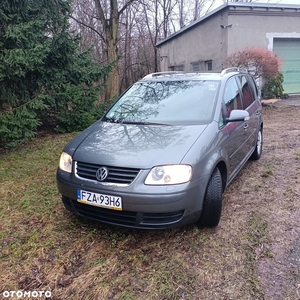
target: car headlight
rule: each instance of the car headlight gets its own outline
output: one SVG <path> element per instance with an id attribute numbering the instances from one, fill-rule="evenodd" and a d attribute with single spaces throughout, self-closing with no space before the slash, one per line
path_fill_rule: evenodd
<path id="1" fill-rule="evenodd" d="M 72 157 L 68 154 L 64 152 L 61 155 L 59 164 L 59 168 L 64 171 L 70 173 L 72 172 Z"/>
<path id="2" fill-rule="evenodd" d="M 168 185 L 179 184 L 187 182 L 191 179 L 192 173 L 192 167 L 188 165 L 166 165 L 164 166 L 159 166 L 152 168 L 147 177 L 145 181 L 146 186 L 147 185 Z"/>

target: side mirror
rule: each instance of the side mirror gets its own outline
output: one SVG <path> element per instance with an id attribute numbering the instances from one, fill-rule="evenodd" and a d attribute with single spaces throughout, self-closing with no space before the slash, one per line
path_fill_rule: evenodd
<path id="1" fill-rule="evenodd" d="M 230 114 L 229 118 L 226 118 L 226 123 L 231 122 L 248 121 L 250 118 L 250 116 L 248 112 L 244 110 L 232 110 L 230 113 Z"/>

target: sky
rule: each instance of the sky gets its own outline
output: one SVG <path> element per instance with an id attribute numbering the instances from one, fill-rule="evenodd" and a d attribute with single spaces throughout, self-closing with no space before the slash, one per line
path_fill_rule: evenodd
<path id="1" fill-rule="evenodd" d="M 265 0 L 254 0 L 251 2 L 264 3 L 272 3 L 285 4 L 289 4 L 300 5 L 300 0 L 269 0 L 271 1 Z M 216 3 L 215 8 L 223 4 L 224 4 L 223 0 L 217 0 Z"/>

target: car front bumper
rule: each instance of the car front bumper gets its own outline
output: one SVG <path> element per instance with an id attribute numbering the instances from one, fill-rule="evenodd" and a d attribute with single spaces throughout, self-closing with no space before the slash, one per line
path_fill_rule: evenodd
<path id="1" fill-rule="evenodd" d="M 149 229 L 162 229 L 178 227 L 197 221 L 201 214 L 203 201 L 207 184 L 209 178 L 205 177 L 188 183 L 171 186 L 148 186 L 144 184 L 143 176 L 138 176 L 137 180 L 130 185 L 125 187 L 101 185 L 101 183 L 81 180 L 72 175 L 58 169 L 57 174 L 57 184 L 59 192 L 62 194 L 62 200 L 66 208 L 73 213 L 82 217 L 105 223 L 134 228 Z M 107 194 L 120 197 L 122 198 L 123 208 L 121 211 L 109 209 L 81 203 L 77 201 L 77 189 L 83 189 L 91 192 Z"/>

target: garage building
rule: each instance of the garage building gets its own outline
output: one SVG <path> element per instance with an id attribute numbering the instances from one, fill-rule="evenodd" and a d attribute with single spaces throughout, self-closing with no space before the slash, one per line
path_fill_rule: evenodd
<path id="1" fill-rule="evenodd" d="M 283 85 L 285 93 L 293 94 L 300 93 L 300 5 L 257 3 L 250 2 L 246 3 L 229 2 L 223 5 L 196 21 L 156 44 L 160 50 L 161 62 L 161 71 L 173 70 L 186 71 L 219 71 L 223 69 L 223 63 L 229 55 L 237 51 L 252 47 L 259 48 L 264 48 L 274 52 L 281 58 L 281 71 L 284 77 L 284 81 Z"/>

